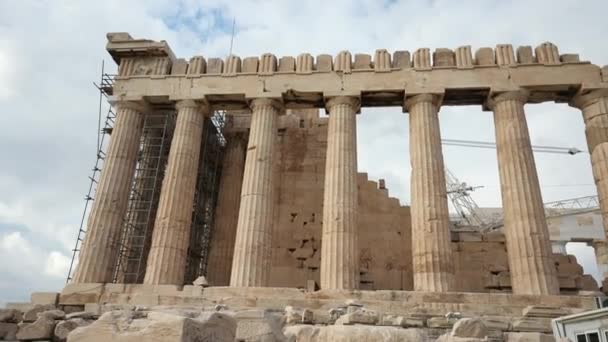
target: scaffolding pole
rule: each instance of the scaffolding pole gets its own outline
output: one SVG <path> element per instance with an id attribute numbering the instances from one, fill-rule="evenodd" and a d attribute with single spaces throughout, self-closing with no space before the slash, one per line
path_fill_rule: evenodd
<path id="1" fill-rule="evenodd" d="M 85 196 L 85 203 L 81 217 L 76 241 L 74 246 L 66 280 L 68 284 L 72 279 L 86 233 L 86 219 L 94 200 L 94 196 L 104 162 L 105 158 L 108 139 L 111 134 L 116 118 L 116 114 L 110 105 L 105 116 L 103 127 L 101 125 L 103 118 L 103 100 L 112 94 L 113 84 L 115 75 L 105 73 L 104 61 L 102 61 L 100 80 L 99 84 L 93 83 L 99 92 L 99 101 L 97 131 L 96 156 L 95 164 L 91 171 L 91 175 L 88 177 L 90 181 L 87 193 Z"/>
<path id="2" fill-rule="evenodd" d="M 148 253 L 150 248 L 152 233 L 156 216 L 164 172 L 168 157 L 170 145 L 175 125 L 175 113 L 171 112 L 148 113 L 145 116 L 135 172 L 131 188 L 128 205 L 121 237 L 121 241 L 113 281 L 120 283 L 142 283 L 145 274 Z"/>

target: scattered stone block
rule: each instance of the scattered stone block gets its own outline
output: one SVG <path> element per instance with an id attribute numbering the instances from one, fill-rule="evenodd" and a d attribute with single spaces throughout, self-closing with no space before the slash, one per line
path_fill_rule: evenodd
<path id="1" fill-rule="evenodd" d="M 529 306 L 523 309 L 522 314 L 525 317 L 532 317 L 551 318 L 555 318 L 569 314 L 570 313 L 562 308 L 556 307 L 545 306 L 537 305 Z"/>
<path id="2" fill-rule="evenodd" d="M 450 336 L 454 337 L 471 338 L 483 338 L 488 335 L 488 331 L 486 326 L 482 320 L 477 318 L 462 318 L 457 321 L 454 325 L 450 334 Z"/>
<path id="3" fill-rule="evenodd" d="M 342 325 L 324 326 L 314 326 L 296 325 L 285 328 L 285 334 L 289 341 L 308 342 L 324 341 L 341 342 L 359 341 L 378 342 L 389 341 L 412 342 L 429 341 L 429 338 L 424 330 L 420 329 L 405 329 L 397 327 L 381 326 L 353 325 L 346 326 Z"/>
<path id="4" fill-rule="evenodd" d="M 508 317 L 494 316 L 489 317 L 485 316 L 483 317 L 484 325 L 485 323 L 487 329 L 491 331 L 506 331 L 510 329 L 511 327 L 511 318 Z"/>
<path id="5" fill-rule="evenodd" d="M 426 325 L 430 328 L 434 328 L 451 329 L 453 326 L 457 321 L 458 320 L 454 318 L 438 317 L 432 317 L 427 320 Z"/>
<path id="6" fill-rule="evenodd" d="M 347 313 L 341 316 L 336 320 L 335 324 L 338 325 L 364 324 L 373 325 L 377 324 L 379 319 L 379 315 L 376 311 L 363 308 L 358 308 Z"/>
<path id="7" fill-rule="evenodd" d="M 405 325 L 405 320 L 403 316 L 387 314 L 382 316 L 380 320 L 379 325 L 384 326 L 389 326 L 404 327 Z"/>
<path id="8" fill-rule="evenodd" d="M 38 318 L 38 314 L 39 314 L 45 311 L 53 310 L 55 309 L 55 305 L 35 305 L 33 308 L 25 312 L 23 316 L 23 321 L 26 322 L 33 322 L 37 320 Z"/>
<path id="9" fill-rule="evenodd" d="M 99 315 L 101 315 L 102 311 L 101 310 L 101 306 L 97 303 L 86 303 L 84 307 L 84 311 L 87 312 L 93 313 Z"/>
<path id="10" fill-rule="evenodd" d="M 53 292 L 35 292 L 31 294 L 30 299 L 31 303 L 37 305 L 35 304 L 46 305 L 56 305 L 58 301 L 59 293 Z"/>
<path id="11" fill-rule="evenodd" d="M 199 276 L 198 278 L 193 281 L 193 285 L 198 286 L 206 287 L 210 285 L 205 277 L 206 276 Z"/>
<path id="12" fill-rule="evenodd" d="M 53 319 L 43 315 L 42 315 L 33 323 L 19 323 L 19 328 L 16 336 L 18 340 L 48 340 L 52 338 L 54 330 L 56 323 Z"/>
<path id="13" fill-rule="evenodd" d="M 16 335 L 18 330 L 18 326 L 17 323 L 11 323 L 1 322 L 0 325 L 0 340 L 10 341 L 15 340 L 16 340 Z"/>
<path id="14" fill-rule="evenodd" d="M 79 327 L 87 326 L 93 322 L 80 318 L 75 318 L 59 322 L 55 327 L 54 332 L 54 342 L 63 342 L 67 341 L 68 334 L 72 331 Z"/>
<path id="15" fill-rule="evenodd" d="M 285 322 L 288 324 L 308 324 L 313 322 L 313 312 L 308 309 L 303 309 L 295 308 L 291 306 L 287 306 L 285 309 Z"/>
<path id="16" fill-rule="evenodd" d="M 50 319 L 56 320 L 60 320 L 65 319 L 66 315 L 65 314 L 62 310 L 58 310 L 57 309 L 53 310 L 50 310 L 42 312 L 38 314 L 38 317 L 46 317 Z"/>
<path id="17" fill-rule="evenodd" d="M 60 305 L 60 309 L 66 313 L 66 315 L 72 313 L 80 312 L 84 311 L 84 305 L 62 305 L 61 307 Z"/>
<path id="18" fill-rule="evenodd" d="M 518 319 L 513 322 L 513 330 L 517 332 L 551 332 L 551 318 L 533 317 L 523 317 L 520 319 Z"/>
<path id="19" fill-rule="evenodd" d="M 100 314 L 99 313 L 83 311 L 82 312 L 78 312 L 72 313 L 66 315 L 66 320 L 75 319 L 75 318 L 79 318 L 87 320 L 95 320 L 99 318 Z"/>
<path id="20" fill-rule="evenodd" d="M 164 341 L 173 342 L 216 341 L 220 342 L 235 341 L 236 321 L 228 315 L 216 312 L 205 312 L 195 319 L 177 316 L 171 314 L 158 312 L 151 314 L 146 318 L 140 317 L 141 313 L 139 314 L 129 311 L 113 311 L 104 314 L 96 321 L 89 325 L 74 329 L 68 336 L 68 342 L 99 342 L 106 341 L 129 342 L 141 341 L 152 342 L 159 342 Z"/>
<path id="21" fill-rule="evenodd" d="M 403 327 L 424 327 L 426 321 L 428 317 L 425 315 L 409 315 L 404 317 L 403 323 Z"/>
<path id="22" fill-rule="evenodd" d="M 22 321 L 22 316 L 23 316 L 22 312 L 16 309 L 0 309 L 0 322 L 5 323 L 18 323 Z"/>
<path id="23" fill-rule="evenodd" d="M 237 319 L 236 336 L 236 341 L 281 341 L 285 339 L 282 330 L 283 326 L 282 315 L 278 314 L 274 314 L 264 310 L 248 310 L 255 314 L 262 314 L 264 317 L 248 318 L 238 317 L 239 312 L 235 317 Z"/>
<path id="24" fill-rule="evenodd" d="M 346 308 L 344 307 L 339 307 L 337 308 L 333 308 L 328 311 L 329 317 L 329 322 L 332 323 L 339 319 L 341 316 L 346 314 Z"/>
<path id="25" fill-rule="evenodd" d="M 552 334 L 548 334 L 531 332 L 510 332 L 504 334 L 504 341 L 507 342 L 555 342 L 555 339 Z"/>

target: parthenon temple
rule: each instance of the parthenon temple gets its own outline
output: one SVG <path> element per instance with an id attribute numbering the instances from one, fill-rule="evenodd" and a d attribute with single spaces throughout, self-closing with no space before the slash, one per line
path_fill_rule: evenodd
<path id="1" fill-rule="evenodd" d="M 608 247 L 606 243 L 608 215 L 608 66 L 602 67 L 580 60 L 578 54 L 560 54 L 556 45 L 546 42 L 535 47 L 498 44 L 494 48 L 418 49 L 412 52 L 378 49 L 371 55 L 343 51 L 335 56 L 303 53 L 296 57 L 265 54 L 258 57 L 176 58 L 167 42 L 132 38 L 128 33 L 108 33 L 107 50 L 119 68 L 104 89 L 113 111 L 96 187 L 77 251 L 77 262 L 63 291 L 55 297 L 53 305 L 97 310 L 101 315 L 110 305 L 195 307 L 225 306 L 236 313 L 236 341 L 331 341 L 339 324 L 352 329 L 396 329 L 394 334 L 424 334 L 395 340 L 428 340 L 457 341 L 455 318 L 467 317 L 484 326 L 485 336 L 462 336 L 481 341 L 525 341 L 516 334 L 532 334 L 538 341 L 552 333 L 551 318 L 597 308 L 608 282 L 599 285 L 563 247 L 567 241 L 585 242 L 594 247 L 600 270 L 608 277 Z M 525 113 L 525 105 L 544 102 L 565 103 L 581 111 L 599 202 L 599 214 L 580 214 L 574 237 L 564 237 L 563 219 L 549 219 L 544 206 Z M 494 118 L 503 222 L 491 229 L 458 225 L 451 220 L 438 114 L 444 106 L 479 105 Z M 385 180 L 372 180 L 357 166 L 357 118 L 363 107 L 397 107 L 408 116 L 411 172 L 409 206 L 390 196 Z M 266 322 L 274 311 L 286 315 L 283 326 L 267 340 L 249 336 L 242 322 Z M 358 331 L 351 340 L 365 340 L 365 332 Z M 242 312 L 257 312 L 253 318 Z"/>

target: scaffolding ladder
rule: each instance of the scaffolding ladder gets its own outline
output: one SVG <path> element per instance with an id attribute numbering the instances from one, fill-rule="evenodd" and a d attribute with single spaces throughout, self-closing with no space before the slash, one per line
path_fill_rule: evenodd
<path id="1" fill-rule="evenodd" d="M 225 111 L 216 111 L 213 116 L 205 121 L 201 146 L 201 152 L 193 212 L 192 222 L 185 279 L 185 283 L 190 283 L 200 276 L 206 274 L 207 263 L 215 216 L 215 208 L 218 194 L 223 152 L 226 142 L 222 132 L 225 124 Z"/>
<path id="2" fill-rule="evenodd" d="M 139 283 L 143 282 L 156 214 L 158 206 L 163 178 L 175 125 L 175 111 L 151 113 L 145 115 L 136 166 L 120 241 L 119 253 L 114 270 L 113 282 L 124 283 Z"/>
<path id="3" fill-rule="evenodd" d="M 85 221 L 91 208 L 91 204 L 94 200 L 94 196 L 106 155 L 105 151 L 107 146 L 108 137 L 112 132 L 116 117 L 116 114 L 110 105 L 107 112 L 102 127 L 102 106 L 103 100 L 112 94 L 114 78 L 116 75 L 105 73 L 103 60 L 102 62 L 101 75 L 99 84 L 93 83 L 99 92 L 98 127 L 96 153 L 96 160 L 94 166 L 91 171 L 89 187 L 86 195 L 84 207 L 81 218 L 76 241 L 73 249 L 66 282 L 69 283 L 72 279 L 82 246 L 86 232 L 86 225 Z"/>

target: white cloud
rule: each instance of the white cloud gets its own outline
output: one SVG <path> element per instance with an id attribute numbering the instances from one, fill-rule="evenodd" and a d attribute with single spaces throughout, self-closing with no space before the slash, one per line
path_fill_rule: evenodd
<path id="1" fill-rule="evenodd" d="M 0 162 L 0 228 L 2 260 L 16 260 L 10 265 L 0 264 L 0 279 L 22 275 L 22 283 L 0 281 L 0 297 L 26 293 L 34 286 L 61 286 L 60 276 L 76 235 L 88 181 L 87 176 L 94 159 L 97 105 L 97 93 L 90 83 L 97 80 L 101 59 L 113 64 L 104 49 L 106 31 L 127 31 L 136 37 L 167 40 L 178 56 L 186 58 L 198 52 L 208 57 L 225 56 L 229 50 L 231 20 L 236 17 L 235 53 L 243 57 L 270 52 L 280 55 L 332 53 L 348 48 L 352 53 L 372 53 L 378 48 L 414 50 L 421 47 L 493 46 L 498 43 L 535 45 L 547 40 L 555 42 L 563 52 L 580 53 L 582 58 L 600 64 L 608 64 L 608 47 L 604 44 L 608 23 L 603 17 L 608 9 L 608 3 L 600 0 L 554 4 L 551 0 L 487 2 L 442 0 L 418 2 L 409 0 L 387 1 L 368 0 L 306 1 L 269 0 L 264 2 L 243 0 L 121 1 L 44 1 L 0 1 L 0 128 Z M 409 203 L 409 171 L 408 118 L 399 108 L 364 110 L 358 118 L 359 167 L 374 179 L 385 178 L 391 194 L 399 197 L 402 203 Z M 533 144 L 586 147 L 581 117 L 577 110 L 552 104 L 526 107 Z M 501 205 L 495 151 L 444 147 L 446 165 L 464 182 L 486 186 L 473 194 L 480 205 L 491 206 Z M 440 119 L 443 136 L 447 138 L 493 141 L 493 125 L 491 113 L 481 111 L 479 107 L 442 108 Z M 540 183 L 548 185 L 592 183 L 588 156 L 561 156 L 536 154 Z M 545 201 L 594 193 L 594 187 L 544 187 L 543 194 Z M 44 279 L 24 275 L 24 269 L 37 271 Z"/>
<path id="2" fill-rule="evenodd" d="M 65 278 L 66 274 L 66 269 L 69 267 L 70 259 L 61 253 L 57 251 L 52 251 L 48 256 L 46 260 L 46 265 L 44 270 L 44 274 L 55 277 L 61 278 Z"/>

